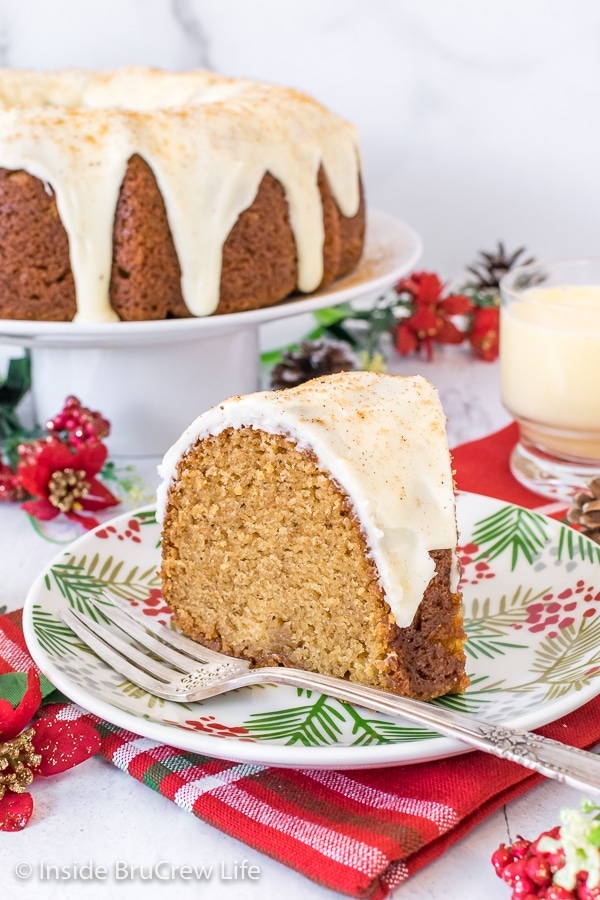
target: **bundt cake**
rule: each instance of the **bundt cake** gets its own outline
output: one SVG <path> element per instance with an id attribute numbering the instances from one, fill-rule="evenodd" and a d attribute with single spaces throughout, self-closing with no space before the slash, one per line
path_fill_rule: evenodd
<path id="1" fill-rule="evenodd" d="M 70 70 L 55 73 L 0 69 L 0 318 L 91 322 L 157 319 L 227 313 L 271 306 L 295 291 L 310 293 L 354 269 L 362 253 L 365 220 L 356 129 L 301 92 L 269 84 L 224 78 L 205 70 L 179 73 L 134 67 L 104 73 Z"/>
<path id="2" fill-rule="evenodd" d="M 355 371 L 318 378 L 292 389 L 233 397 L 200 416 L 166 454 L 161 466 L 157 508 L 162 527 L 162 594 L 182 631 L 205 645 L 259 665 L 290 665 L 340 677 L 424 700 L 466 688 L 465 663 L 453 481 L 442 409 L 435 389 L 427 380 Z"/>

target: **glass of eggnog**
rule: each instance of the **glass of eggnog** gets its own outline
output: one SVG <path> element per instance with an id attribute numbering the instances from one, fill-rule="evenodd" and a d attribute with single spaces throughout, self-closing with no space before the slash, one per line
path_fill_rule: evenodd
<path id="1" fill-rule="evenodd" d="M 503 404 L 518 424 L 520 437 L 511 457 L 511 471 L 521 483 L 544 496 L 568 500 L 588 484 L 591 478 L 600 475 L 600 259 L 574 259 L 536 263 L 511 269 L 501 280 L 500 349 L 501 393 Z"/>

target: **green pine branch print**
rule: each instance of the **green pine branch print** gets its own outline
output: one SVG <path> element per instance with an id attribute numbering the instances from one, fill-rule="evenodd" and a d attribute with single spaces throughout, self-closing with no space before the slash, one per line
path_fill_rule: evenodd
<path id="1" fill-rule="evenodd" d="M 511 570 L 514 570 L 522 554 L 530 565 L 549 540 L 545 519 L 538 514 L 512 506 L 505 506 L 492 515 L 481 520 L 474 527 L 472 539 L 482 550 L 478 557 L 492 559 L 497 557 L 507 550 L 511 551 Z"/>
<path id="2" fill-rule="evenodd" d="M 357 736 L 350 746 L 361 746 L 389 744 L 419 740 L 426 740 L 440 736 L 439 734 L 426 728 L 401 726 L 393 721 L 366 718 L 352 705 L 339 701 L 352 723 L 352 735 Z"/>
<path id="3" fill-rule="evenodd" d="M 286 746 L 297 744 L 307 746 L 325 746 L 338 743 L 342 732 L 340 725 L 344 723 L 345 717 L 338 707 L 337 703 L 325 695 L 318 695 L 313 702 L 297 707 L 264 713 L 253 714 L 243 724 L 253 738 L 268 741 L 283 741 Z"/>
<path id="4" fill-rule="evenodd" d="M 506 655 L 507 651 L 518 650 L 526 650 L 528 645 L 507 641 L 492 632 L 487 633 L 483 632 L 478 634 L 471 634 L 464 648 L 467 655 L 475 659 L 479 659 L 485 657 L 492 660 L 494 657 Z"/>
<path id="5" fill-rule="evenodd" d="M 571 561 L 577 558 L 594 563 L 600 562 L 600 547 L 577 531 L 572 527 L 563 525 L 559 533 L 557 559 L 561 560 L 565 557 Z"/>
<path id="6" fill-rule="evenodd" d="M 76 651 L 88 653 L 92 652 L 74 633 L 63 621 L 44 610 L 41 606 L 36 604 L 32 610 L 32 624 L 39 644 L 49 656 L 77 655 Z"/>
<path id="7" fill-rule="evenodd" d="M 343 729 L 353 737 L 350 746 L 380 745 L 425 740 L 441 737 L 438 733 L 424 727 L 402 725 L 392 719 L 371 718 L 353 705 L 308 690 L 298 689 L 297 694 L 313 701 L 302 706 L 251 715 L 243 724 L 253 738 L 257 740 L 283 742 L 287 745 L 300 744 L 307 746 L 328 746 L 345 743 Z M 456 695 L 453 700 L 448 696 L 442 699 L 448 707 L 474 713 L 489 700 L 483 696 L 473 696 L 493 692 L 502 688 L 499 684 L 487 684 L 484 689 L 474 692 L 470 697 Z M 487 675 L 473 682 L 485 681 Z"/>
<path id="8" fill-rule="evenodd" d="M 489 676 L 485 675 L 477 678 L 470 676 L 470 686 L 464 694 L 447 694 L 432 701 L 433 704 L 455 711 L 474 714 L 478 713 L 485 704 L 489 704 L 492 698 L 488 695 L 501 691 L 505 683 L 504 679 L 494 682 L 490 682 L 476 690 L 474 689 L 476 685 L 481 685 L 488 680 Z"/>
<path id="9" fill-rule="evenodd" d="M 72 608 L 78 609 L 97 620 L 98 614 L 94 605 L 87 601 L 92 600 L 98 603 L 111 603 L 106 595 L 111 594 L 122 598 L 142 600 L 148 596 L 149 590 L 160 584 L 155 565 L 141 572 L 137 565 L 128 570 L 124 570 L 124 562 L 116 560 L 113 556 L 107 557 L 102 563 L 99 554 L 95 554 L 88 563 L 86 554 L 78 560 L 71 555 L 66 562 L 55 564 L 45 578 L 45 583 L 48 590 L 52 590 L 52 581 Z M 100 614 L 101 619 L 106 618 Z"/>
<path id="10" fill-rule="evenodd" d="M 141 525 L 157 525 L 156 512 L 155 508 L 150 510 L 144 510 L 133 514 L 133 518 L 137 519 Z"/>

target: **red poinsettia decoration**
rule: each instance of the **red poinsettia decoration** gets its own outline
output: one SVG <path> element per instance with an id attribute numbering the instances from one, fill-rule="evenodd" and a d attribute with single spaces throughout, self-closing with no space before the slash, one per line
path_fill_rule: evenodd
<path id="1" fill-rule="evenodd" d="M 60 412 L 45 424 L 45 436 L 37 437 L 40 432 L 37 428 L 28 433 L 18 425 L 9 446 L 4 449 L 0 440 L 0 501 L 24 502 L 21 507 L 34 518 L 44 521 L 52 520 L 61 514 L 88 529 L 98 526 L 98 521 L 90 513 L 117 505 L 122 502 L 109 491 L 101 479 L 111 479 L 123 487 L 123 482 L 115 476 L 113 463 L 106 463 L 108 451 L 102 440 L 110 434 L 110 423 L 100 413 L 82 405 L 77 397 L 69 396 Z M 15 436 L 23 434 L 24 442 L 15 447 Z M 8 459 L 1 458 L 3 449 Z"/>
<path id="2" fill-rule="evenodd" d="M 472 311 L 473 304 L 470 298 L 461 294 L 452 294 L 444 296 L 445 286 L 435 273 L 425 272 L 416 272 L 407 278 L 401 279 L 395 286 L 396 293 L 401 297 L 405 296 L 409 314 L 398 326 L 396 333 L 396 346 L 399 352 L 404 355 L 424 348 L 427 359 L 431 360 L 433 353 L 433 343 L 448 344 L 461 344 L 465 338 L 466 330 L 460 328 L 454 319 L 458 317 L 464 317 Z"/>
<path id="3" fill-rule="evenodd" d="M 35 518 L 46 521 L 56 518 L 61 513 L 89 530 L 100 523 L 93 517 L 85 514 L 116 505 L 120 502 L 97 477 L 107 459 L 107 447 L 99 441 L 83 444 L 75 449 L 63 443 L 53 435 L 43 440 L 23 446 L 19 450 L 21 459 L 17 468 L 19 483 L 33 498 L 22 504 L 22 508 Z"/>
<path id="4" fill-rule="evenodd" d="M 35 775 L 48 776 L 65 771 L 95 754 L 100 746 L 100 738 L 94 727 L 83 721 L 62 721 L 52 714 L 26 728 L 39 707 L 42 699 L 39 677 L 33 668 L 27 672 L 27 688 L 19 704 L 15 708 L 7 699 L 0 699 L 0 831 L 18 831 L 25 827 L 33 811 L 33 800 L 27 789 Z"/>
<path id="5" fill-rule="evenodd" d="M 476 356 L 486 361 L 493 361 L 498 357 L 499 349 L 499 308 L 494 306 L 475 307 L 473 314 L 473 319 L 469 336 L 470 343 Z"/>

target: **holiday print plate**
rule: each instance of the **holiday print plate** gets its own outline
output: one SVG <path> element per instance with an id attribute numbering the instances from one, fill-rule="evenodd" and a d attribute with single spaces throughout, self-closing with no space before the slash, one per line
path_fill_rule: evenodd
<path id="1" fill-rule="evenodd" d="M 320 768 L 374 767 L 423 761 L 465 752 L 465 745 L 403 720 L 345 704 L 319 694 L 278 685 L 249 687 L 199 703 L 175 704 L 144 693 L 100 661 L 61 620 L 60 611 L 70 606 L 96 616 L 90 598 L 126 597 L 140 614 L 167 624 L 170 612 L 161 599 L 159 579 L 160 530 L 151 507 L 113 519 L 75 541 L 37 578 L 26 601 L 23 628 L 32 657 L 54 684 L 77 704 L 111 722 L 146 737 L 205 755 L 266 765 Z M 531 729 L 561 717 L 594 697 L 600 689 L 600 547 L 567 526 L 533 512 L 483 496 L 462 493 L 457 502 L 467 635 L 467 670 L 472 682 L 466 694 L 449 696 L 433 702 L 499 723 Z"/>

